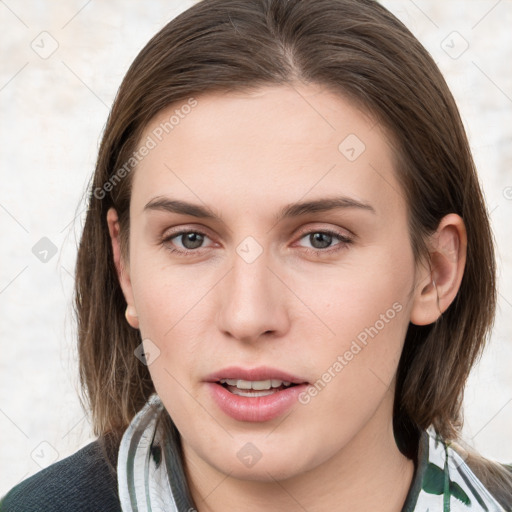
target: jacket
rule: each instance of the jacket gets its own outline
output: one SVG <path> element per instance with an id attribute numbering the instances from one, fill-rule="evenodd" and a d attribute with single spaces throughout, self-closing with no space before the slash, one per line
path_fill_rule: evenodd
<path id="1" fill-rule="evenodd" d="M 0 512 L 121 512 L 121 507 L 118 495 L 117 480 L 114 470 L 117 462 L 117 450 L 108 450 L 99 439 L 87 445 L 72 455 L 53 464 L 23 481 L 12 489 L 0 502 Z"/>

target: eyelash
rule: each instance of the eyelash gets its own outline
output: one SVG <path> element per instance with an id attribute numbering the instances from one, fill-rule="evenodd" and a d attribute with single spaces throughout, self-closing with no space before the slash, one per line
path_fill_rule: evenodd
<path id="1" fill-rule="evenodd" d="M 349 245 L 353 243 L 353 240 L 336 231 L 328 229 L 317 229 L 302 233 L 299 240 L 309 235 L 319 233 L 335 237 L 341 242 L 333 246 L 334 248 L 317 249 L 304 247 L 303 248 L 308 254 L 312 254 L 318 256 L 330 255 L 344 249 Z M 171 234 L 163 239 L 162 242 L 163 247 L 168 251 L 174 254 L 178 254 L 182 256 L 196 256 L 202 248 L 186 250 L 177 249 L 167 245 L 171 240 L 182 235 L 191 233 L 200 235 L 204 237 L 208 237 L 207 234 L 199 230 L 182 230 Z"/>

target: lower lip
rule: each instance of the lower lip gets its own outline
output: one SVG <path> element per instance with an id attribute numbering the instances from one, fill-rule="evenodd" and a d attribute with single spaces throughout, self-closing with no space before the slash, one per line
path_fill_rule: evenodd
<path id="1" fill-rule="evenodd" d="M 280 416 L 283 414 L 298 401 L 298 396 L 307 388 L 307 384 L 302 384 L 293 386 L 266 396 L 254 397 L 245 397 L 233 394 L 220 384 L 211 382 L 207 383 L 214 400 L 221 410 L 227 415 L 239 421 L 254 422 L 263 422 L 271 420 Z"/>

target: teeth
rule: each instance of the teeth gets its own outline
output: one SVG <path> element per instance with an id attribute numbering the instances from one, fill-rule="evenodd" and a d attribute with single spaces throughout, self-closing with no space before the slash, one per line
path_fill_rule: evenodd
<path id="1" fill-rule="evenodd" d="M 248 390 L 241 390 L 235 387 L 232 391 L 233 394 L 240 396 L 254 398 L 254 397 L 258 397 L 270 395 L 279 392 L 277 391 L 271 390 L 267 390 L 253 391 L 249 392 Z"/>
<path id="2" fill-rule="evenodd" d="M 255 381 L 248 383 L 252 389 L 257 390 L 268 390 L 272 387 L 272 383 L 271 380 L 266 380 L 264 381 Z M 243 381 L 239 381 L 239 383 L 241 382 L 245 382 Z"/>
<path id="3" fill-rule="evenodd" d="M 220 382 L 227 385 L 237 387 L 238 389 L 247 390 L 251 389 L 261 391 L 265 390 L 269 390 L 272 388 L 277 388 L 283 385 L 286 386 L 290 386 L 292 382 L 288 381 L 283 381 L 275 379 L 271 379 L 259 381 L 249 381 L 238 379 L 221 379 Z"/>
<path id="4" fill-rule="evenodd" d="M 247 390 L 252 388 L 252 384 L 253 384 L 251 381 L 237 380 L 236 387 L 240 389 L 245 389 Z"/>

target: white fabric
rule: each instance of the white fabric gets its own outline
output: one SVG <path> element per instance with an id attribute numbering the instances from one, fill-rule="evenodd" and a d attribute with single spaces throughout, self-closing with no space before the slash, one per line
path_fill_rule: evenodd
<path id="1" fill-rule="evenodd" d="M 159 466 L 151 452 L 151 447 L 161 442 L 161 431 L 158 427 L 157 420 L 164 406 L 157 395 L 153 394 L 143 408 L 137 413 L 124 434 L 120 445 L 117 468 L 118 476 L 119 496 L 123 512 L 178 512 L 168 478 L 169 472 L 162 454 Z"/>

